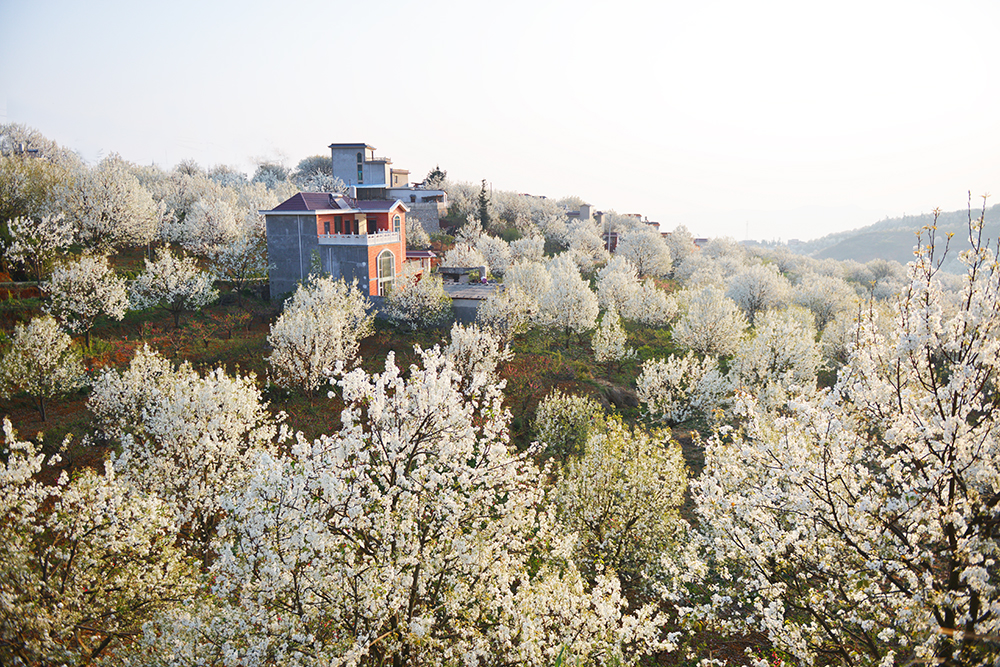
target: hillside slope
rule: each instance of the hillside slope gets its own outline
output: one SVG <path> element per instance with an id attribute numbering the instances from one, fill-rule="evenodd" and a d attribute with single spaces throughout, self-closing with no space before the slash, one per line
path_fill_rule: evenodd
<path id="1" fill-rule="evenodd" d="M 933 214 L 886 219 L 860 229 L 832 234 L 813 240 L 794 248 L 796 252 L 821 259 L 852 260 L 864 263 L 877 258 L 895 260 L 904 264 L 911 260 L 916 240 L 916 232 L 926 226 L 934 224 Z M 942 268 L 951 273 L 963 272 L 957 257 L 960 251 L 969 248 L 968 235 L 969 211 L 942 212 L 937 219 L 938 236 L 950 233 L 954 234 L 947 260 Z M 1000 236 L 1000 204 L 986 209 L 983 238 L 995 242 Z M 981 210 L 972 212 L 973 219 L 978 217 Z"/>

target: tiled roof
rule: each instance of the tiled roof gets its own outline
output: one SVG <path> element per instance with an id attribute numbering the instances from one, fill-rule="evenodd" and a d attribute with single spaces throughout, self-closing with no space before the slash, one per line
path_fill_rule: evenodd
<path id="1" fill-rule="evenodd" d="M 300 192 L 275 207 L 272 211 L 308 211 L 350 208 L 342 198 L 329 193 L 305 192 Z"/>
<path id="2" fill-rule="evenodd" d="M 405 210 L 409 210 L 406 206 L 397 200 L 355 200 L 345 196 L 328 193 L 306 192 L 300 192 L 273 208 L 273 212 L 296 212 L 326 210 L 361 211 L 370 212 L 388 212 L 399 206 Z"/>
<path id="3" fill-rule="evenodd" d="M 390 211 L 398 205 L 403 205 L 397 200 L 358 200 L 354 202 L 354 206 L 361 211 Z"/>

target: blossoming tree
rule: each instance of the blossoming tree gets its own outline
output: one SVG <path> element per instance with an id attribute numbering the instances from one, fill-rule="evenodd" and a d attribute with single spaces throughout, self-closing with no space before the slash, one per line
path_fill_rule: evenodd
<path id="1" fill-rule="evenodd" d="M 32 319 L 27 325 L 16 324 L 11 346 L 0 361 L 0 395 L 5 396 L 22 392 L 28 394 L 33 400 L 42 420 L 46 421 L 46 410 L 49 399 L 66 394 L 85 385 L 86 377 L 78 349 L 74 349 L 71 337 L 63 332 L 54 318 L 49 315 Z"/>
<path id="2" fill-rule="evenodd" d="M 198 269 L 195 258 L 188 256 L 177 257 L 169 248 L 161 248 L 157 253 L 155 261 L 145 260 L 145 270 L 132 284 L 130 290 L 130 299 L 136 309 L 158 307 L 167 311 L 173 316 L 175 328 L 179 328 L 180 314 L 186 311 L 199 310 L 218 299 L 218 292 L 213 286 L 214 280 L 210 273 Z"/>
<path id="3" fill-rule="evenodd" d="M 779 412 L 761 407 L 749 394 L 740 397 L 741 429 L 722 429 L 707 443 L 705 472 L 695 485 L 695 497 L 707 548 L 726 587 L 713 600 L 711 614 L 734 628 L 757 630 L 799 662 L 838 661 L 847 664 L 907 664 L 910 660 L 966 665 L 995 663 L 1000 657 L 995 638 L 1000 635 L 997 525 L 1000 520 L 1000 425 L 996 387 L 1000 365 L 1000 265 L 982 237 L 982 218 L 970 222 L 972 248 L 960 256 L 967 268 L 960 306 L 950 315 L 943 312 L 936 273 L 941 260 L 933 239 L 919 246 L 887 334 L 876 309 L 862 312 L 851 354 L 832 391 L 799 397 Z"/>
<path id="4" fill-rule="evenodd" d="M 45 287 L 50 296 L 47 310 L 59 320 L 68 331 L 85 336 L 85 346 L 90 350 L 90 333 L 97 317 L 103 315 L 118 320 L 123 319 L 129 303 L 125 280 L 117 275 L 111 267 L 107 257 L 85 254 L 76 260 L 56 267 Z"/>
<path id="5" fill-rule="evenodd" d="M 635 350 L 627 346 L 627 338 L 616 309 L 612 308 L 605 312 L 597 329 L 592 338 L 592 344 L 596 361 L 605 363 L 609 377 L 612 365 L 616 363 L 620 365 L 622 361 L 635 357 Z"/>
<path id="6" fill-rule="evenodd" d="M 208 653 L 245 665 L 279 663 L 306 665 L 415 664 L 481 664 L 502 656 L 509 665 L 551 665 L 561 654 L 574 660 L 630 663 L 662 645 L 659 619 L 648 604 L 629 614 L 616 577 L 603 573 L 588 585 L 569 558 L 574 540 L 561 532 L 551 512 L 542 505 L 544 473 L 507 446 L 507 421 L 499 385 L 483 383 L 480 394 L 467 395 L 450 359 L 436 349 L 422 353 L 422 364 L 403 374 L 390 354 L 383 372 L 371 375 L 358 368 L 337 381 L 347 404 L 339 432 L 308 442 L 300 439 L 287 458 L 262 455 L 250 481 L 235 489 L 211 580 L 218 613 L 191 618 L 180 635 Z M 148 633 L 148 642 L 177 642 L 177 635 Z"/>
<path id="7" fill-rule="evenodd" d="M 540 297 L 537 321 L 544 326 L 564 330 L 566 338 L 567 347 L 571 333 L 581 334 L 595 327 L 599 309 L 597 297 L 580 275 L 571 253 L 562 253 L 548 262 L 547 269 L 552 284 Z"/>
<path id="8" fill-rule="evenodd" d="M 393 323 L 413 329 L 436 326 L 448 319 L 452 311 L 452 300 L 444 290 L 442 278 L 438 275 L 426 273 L 418 276 L 406 270 L 397 280 L 396 284 L 386 298 L 386 314 Z"/>
<path id="9" fill-rule="evenodd" d="M 61 204 L 78 227 L 79 239 L 103 251 L 128 245 L 144 244 L 156 237 L 164 213 L 131 171 L 130 166 L 117 153 L 106 157 L 94 168 L 80 167 L 74 177 L 67 181 L 61 192 Z"/>
<path id="10" fill-rule="evenodd" d="M 580 532 L 576 555 L 581 568 L 592 576 L 607 566 L 637 587 L 658 579 L 660 561 L 664 554 L 673 550 L 685 532 L 686 524 L 681 520 L 679 512 L 687 485 L 687 473 L 679 444 L 671 442 L 669 430 L 644 431 L 641 427 L 628 427 L 616 416 L 607 420 L 602 428 L 590 434 L 583 457 L 568 461 L 557 482 L 554 497 L 561 519 L 569 529 Z"/>
<path id="11" fill-rule="evenodd" d="M 283 416 L 273 417 L 262 400 L 253 376 L 230 376 L 219 368 L 200 375 L 187 363 L 177 367 L 146 346 L 138 351 L 125 371 L 105 370 L 95 382 L 89 404 L 103 433 L 117 441 L 119 452 L 113 459 L 118 474 L 135 487 L 163 499 L 178 525 L 186 527 L 186 535 L 198 551 L 207 545 L 223 510 L 221 499 L 226 490 L 242 483 L 258 452 L 274 450 L 274 445 L 288 436 L 279 426 Z"/>
<path id="12" fill-rule="evenodd" d="M 568 455 L 579 456 L 584 452 L 586 443 L 593 431 L 603 427 L 604 416 L 599 403 L 586 396 L 567 394 L 555 389 L 542 399 L 537 408 L 533 425 L 536 438 L 545 448 L 546 452 L 563 457 Z"/>
<path id="13" fill-rule="evenodd" d="M 706 355 L 728 355 L 734 353 L 745 334 L 748 324 L 745 316 L 740 311 L 735 302 L 725 296 L 719 288 L 712 286 L 707 286 L 695 291 L 685 291 L 680 299 L 685 305 L 683 313 L 674 327 L 671 335 L 676 345 Z"/>
<path id="14" fill-rule="evenodd" d="M 9 262 L 23 265 L 29 270 L 36 281 L 41 281 L 53 259 L 71 245 L 75 236 L 75 231 L 71 222 L 61 215 L 44 215 L 36 219 L 25 217 L 15 218 L 7 222 L 7 230 L 11 240 L 3 245 L 5 259 Z"/>
<path id="15" fill-rule="evenodd" d="M 348 284 L 342 278 L 335 280 L 330 277 L 312 276 L 307 283 L 302 284 L 286 302 L 284 310 L 272 326 L 268 339 L 273 351 L 268 358 L 276 384 L 287 388 L 298 387 L 310 395 L 331 376 L 338 362 L 349 365 L 354 361 L 361 339 L 372 333 L 372 316 L 367 313 L 368 301 L 355 284 Z"/>
<path id="16" fill-rule="evenodd" d="M 195 590 L 191 565 L 175 545 L 177 527 L 161 500 L 138 492 L 118 479 L 109 465 L 101 472 L 85 467 L 71 480 L 64 470 L 53 484 L 39 482 L 38 475 L 59 463 L 58 455 L 46 461 L 39 444 L 19 440 L 6 417 L 3 422 L 5 454 L 0 458 L 0 544 L 0 662 L 13 665 L 86 664 L 122 650 L 152 616 Z"/>
<path id="17" fill-rule="evenodd" d="M 615 253 L 625 258 L 633 265 L 640 276 L 663 276 L 670 273 L 673 261 L 670 248 L 656 229 L 646 225 L 639 225 L 622 234 Z"/>

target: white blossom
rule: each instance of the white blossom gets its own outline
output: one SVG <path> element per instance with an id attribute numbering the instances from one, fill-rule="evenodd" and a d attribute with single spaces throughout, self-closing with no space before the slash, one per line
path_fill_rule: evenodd
<path id="1" fill-rule="evenodd" d="M 90 347 L 90 332 L 97 317 L 103 315 L 118 320 L 122 320 L 128 308 L 129 302 L 125 280 L 114 273 L 107 256 L 96 256 L 86 253 L 74 261 L 59 265 L 53 272 L 45 288 L 51 298 L 46 310 L 58 319 L 70 332 L 86 334 L 86 347 Z"/>
<path id="2" fill-rule="evenodd" d="M 74 228 L 70 221 L 61 215 L 44 215 L 37 219 L 26 217 L 18 217 L 7 222 L 7 230 L 11 240 L 5 243 L 0 241 L 7 261 L 23 265 L 30 270 L 34 279 L 39 282 L 45 273 L 48 265 L 53 258 L 68 248 L 74 241 Z"/>
<path id="3" fill-rule="evenodd" d="M 512 260 L 511 250 L 507 242 L 500 238 L 487 234 L 481 234 L 477 242 L 475 248 L 483 256 L 485 263 L 494 272 L 502 275 L 508 268 Z"/>
<path id="4" fill-rule="evenodd" d="M 120 449 L 112 462 L 119 475 L 134 486 L 160 498 L 168 504 L 178 525 L 190 525 L 191 540 L 202 546 L 207 545 L 222 511 L 225 494 L 244 483 L 259 452 L 274 452 L 276 443 L 288 436 L 278 429 L 282 416 L 274 418 L 262 401 L 253 376 L 229 376 L 220 367 L 201 375 L 186 363 L 177 368 L 148 349 L 139 350 L 126 372 L 105 371 L 95 383 L 89 405 L 106 433 L 118 441 Z"/>
<path id="5" fill-rule="evenodd" d="M 627 337 L 621 323 L 617 312 L 612 308 L 605 312 L 598 327 L 593 336 L 592 343 L 596 361 L 605 363 L 618 362 L 635 357 L 635 350 L 627 346 Z"/>
<path id="6" fill-rule="evenodd" d="M 759 395 L 769 387 L 786 391 L 797 388 L 809 391 L 815 388 L 816 376 L 821 360 L 811 313 L 796 306 L 783 311 L 768 311 L 759 316 L 752 336 L 742 341 L 729 367 L 735 384 Z"/>
<path id="7" fill-rule="evenodd" d="M 300 285 L 286 302 L 282 313 L 271 327 L 268 342 L 273 349 L 267 360 L 271 366 L 275 383 L 286 388 L 299 387 L 310 395 L 330 377 L 338 363 L 348 366 L 353 363 L 361 340 L 373 332 L 372 316 L 368 314 L 369 301 L 354 284 L 348 284 L 342 278 L 335 280 L 331 277 L 311 276 L 308 282 Z"/>
<path id="8" fill-rule="evenodd" d="M 438 326 L 452 315 L 452 300 L 444 290 L 442 278 L 438 274 L 426 273 L 419 275 L 408 271 L 398 278 L 396 284 L 385 299 L 385 315 L 397 325 L 404 325 L 412 329 Z"/>
<path id="9" fill-rule="evenodd" d="M 486 385 L 498 384 L 499 380 L 498 365 L 513 358 L 513 354 L 501 338 L 489 329 L 480 327 L 474 324 L 467 326 L 456 322 L 451 329 L 450 343 L 444 349 L 445 356 L 451 360 L 455 371 L 462 379 L 462 390 L 469 395 L 479 394 Z"/>
<path id="10" fill-rule="evenodd" d="M 267 255 L 267 240 L 265 235 L 254 230 L 248 230 L 215 248 L 208 254 L 212 261 L 212 269 L 216 279 L 229 282 L 237 294 L 238 299 L 242 299 L 241 293 L 251 281 L 267 279 L 269 267 Z"/>
<path id="11" fill-rule="evenodd" d="M 525 260 L 533 262 L 542 262 L 544 258 L 544 237 L 535 235 L 537 236 L 526 236 L 510 242 L 511 261 Z"/>
<path id="12" fill-rule="evenodd" d="M 419 220 L 411 214 L 406 217 L 404 222 L 405 228 L 405 237 L 407 247 L 421 249 L 430 247 L 431 243 L 430 237 Z"/>
<path id="13" fill-rule="evenodd" d="M 472 268 L 485 266 L 489 272 L 490 266 L 483 254 L 472 244 L 459 240 L 453 248 L 447 251 L 441 261 L 441 265 L 447 267 L 455 267 Z"/>
<path id="14" fill-rule="evenodd" d="M 857 301 L 854 290 L 841 278 L 816 274 L 807 274 L 794 289 L 793 301 L 798 305 L 808 308 L 812 312 L 815 319 L 815 329 L 821 333 L 840 311 L 847 309 L 851 309 Z"/>
<path id="15" fill-rule="evenodd" d="M 182 630 L 169 635 L 184 655 L 204 655 L 227 664 L 353 665 L 399 661 L 434 665 L 479 664 L 501 657 L 520 665 L 549 665 L 561 650 L 584 662 L 612 655 L 625 665 L 660 647 L 660 619 L 649 604 L 627 614 L 617 578 L 603 574 L 589 587 L 569 559 L 572 541 L 560 532 L 552 514 L 542 504 L 544 475 L 527 458 L 513 453 L 506 440 L 508 418 L 498 386 L 486 386 L 478 396 L 465 395 L 451 361 L 438 350 L 421 352 L 422 363 L 403 375 L 389 355 L 384 372 L 372 375 L 357 369 L 337 381 L 347 404 L 339 432 L 308 442 L 300 439 L 288 457 L 261 456 L 251 479 L 235 489 L 212 570 L 212 591 L 219 607 L 185 613 L 183 625 L 167 617 L 145 636 L 149 646 L 162 646 L 169 627 Z"/>
<path id="16" fill-rule="evenodd" d="M 562 253 L 548 262 L 547 269 L 551 282 L 549 289 L 541 294 L 537 321 L 544 326 L 564 330 L 568 341 L 571 331 L 579 334 L 594 328 L 599 310 L 597 298 L 588 285 L 581 277 L 578 269 L 568 253 Z"/>
<path id="17" fill-rule="evenodd" d="M 598 228 L 593 221 L 577 220 L 568 224 L 565 238 L 570 254 L 577 264 L 579 269 L 583 271 L 591 271 L 595 266 L 602 265 L 608 261 L 609 255 L 605 243 L 602 239 Z"/>
<path id="18" fill-rule="evenodd" d="M 710 421 L 717 410 L 725 407 L 732 389 L 732 382 L 720 370 L 717 359 L 713 357 L 698 358 L 692 351 L 684 356 L 671 356 L 665 359 L 657 359 L 646 361 L 636 382 L 638 398 L 648 412 L 654 419 L 672 424 L 681 423 L 698 416 L 707 417 Z"/>
<path id="19" fill-rule="evenodd" d="M 11 344 L 0 362 L 0 395 L 5 397 L 21 392 L 30 395 L 44 422 L 48 400 L 73 391 L 85 385 L 86 381 L 82 360 L 69 335 L 62 331 L 52 316 L 35 317 L 27 324 L 16 324 Z"/>
<path id="20" fill-rule="evenodd" d="M 785 304 L 790 295 L 790 285 L 773 264 L 753 264 L 728 278 L 726 296 L 732 299 L 745 313 L 752 326 L 758 313 Z"/>
<path id="21" fill-rule="evenodd" d="M 640 276 L 664 276 L 670 273 L 673 260 L 670 249 L 656 228 L 646 225 L 639 225 L 634 228 L 622 234 L 616 247 L 615 254 L 628 260 L 633 265 Z"/>
<path id="22" fill-rule="evenodd" d="M 561 520 L 568 529 L 578 533 L 576 555 L 582 570 L 592 575 L 606 567 L 612 569 L 635 586 L 654 581 L 659 575 L 660 556 L 672 548 L 684 533 L 685 525 L 678 514 L 687 485 L 687 473 L 679 444 L 671 441 L 669 430 L 644 431 L 641 427 L 628 427 L 616 416 L 607 420 L 603 427 L 590 434 L 582 458 L 568 460 L 557 481 L 554 496 Z"/>
<path id="23" fill-rule="evenodd" d="M 895 326 L 887 327 L 877 309 L 862 309 L 850 355 L 831 392 L 803 392 L 776 411 L 744 394 L 736 396 L 741 428 L 721 430 L 706 445 L 704 473 L 694 486 L 697 511 L 719 586 L 710 583 L 716 603 L 692 613 L 712 617 L 731 630 L 765 632 L 770 642 L 799 662 L 811 663 L 835 651 L 853 664 L 903 664 L 910 661 L 994 664 L 998 658 L 995 644 L 967 638 L 1000 635 L 998 584 L 995 568 L 1000 549 L 993 533 L 1000 480 L 995 384 L 1000 362 L 1000 271 L 994 254 L 980 239 L 981 221 L 971 222 L 972 249 L 960 257 L 967 268 L 960 308 L 948 316 L 942 308 L 933 244 L 919 244 L 898 304 L 893 307 Z"/>
<path id="24" fill-rule="evenodd" d="M 693 292 L 687 291 L 679 298 L 684 304 L 683 313 L 673 328 L 672 335 L 674 343 L 680 347 L 698 352 L 704 355 L 728 355 L 735 352 L 748 327 L 745 317 L 734 302 L 725 296 L 719 288 L 708 286 Z"/>
<path id="25" fill-rule="evenodd" d="M 176 328 L 178 327 L 181 312 L 199 309 L 215 301 L 218 297 L 218 291 L 214 289 L 212 274 L 198 269 L 196 259 L 188 256 L 177 256 L 168 248 L 158 249 L 155 261 L 145 260 L 145 271 L 131 284 L 130 297 L 134 309 L 160 307 L 172 314 Z"/>
<path id="26" fill-rule="evenodd" d="M 66 183 L 61 192 L 61 203 L 70 218 L 77 224 L 80 239 L 102 250 L 147 243 L 157 236 L 163 213 L 157 206 L 152 197 L 131 172 L 129 165 L 118 154 L 111 154 L 105 158 L 94 168 L 81 167 L 75 177 Z"/>
<path id="27" fill-rule="evenodd" d="M 175 546 L 178 527 L 160 500 L 125 485 L 108 465 L 102 473 L 83 466 L 71 480 L 64 470 L 53 485 L 39 481 L 40 472 L 51 473 L 59 456 L 45 462 L 40 445 L 18 439 L 6 417 L 3 424 L 4 453 L 0 460 L 0 583 L 0 653 L 7 664 L 85 664 L 126 650 L 128 644 L 122 640 L 137 632 L 144 621 L 195 590 L 192 565 Z"/>
<path id="28" fill-rule="evenodd" d="M 549 453 L 560 455 L 581 455 L 584 451 L 586 442 L 595 428 L 603 424 L 603 415 L 600 405 L 589 397 L 563 393 L 558 389 L 554 389 L 539 404 L 535 413 L 534 432 L 539 442 L 544 445 Z"/>
<path id="29" fill-rule="evenodd" d="M 638 274 L 631 262 L 622 255 L 616 254 L 605 266 L 598 271 L 597 292 L 599 305 L 604 309 L 613 308 L 621 312 L 627 303 L 631 301 L 639 290 L 640 283 Z"/>

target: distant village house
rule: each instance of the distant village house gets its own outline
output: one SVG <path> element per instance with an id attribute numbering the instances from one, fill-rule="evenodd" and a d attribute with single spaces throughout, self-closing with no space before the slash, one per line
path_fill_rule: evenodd
<path id="1" fill-rule="evenodd" d="M 342 277 L 349 282 L 356 281 L 363 291 L 372 296 L 385 295 L 401 272 L 406 258 L 405 225 L 408 206 L 397 200 L 364 200 L 335 194 L 300 192 L 271 210 L 260 212 L 265 216 L 268 252 L 271 299 L 279 298 L 293 291 L 298 281 L 303 280 L 318 269 L 335 277 Z"/>

